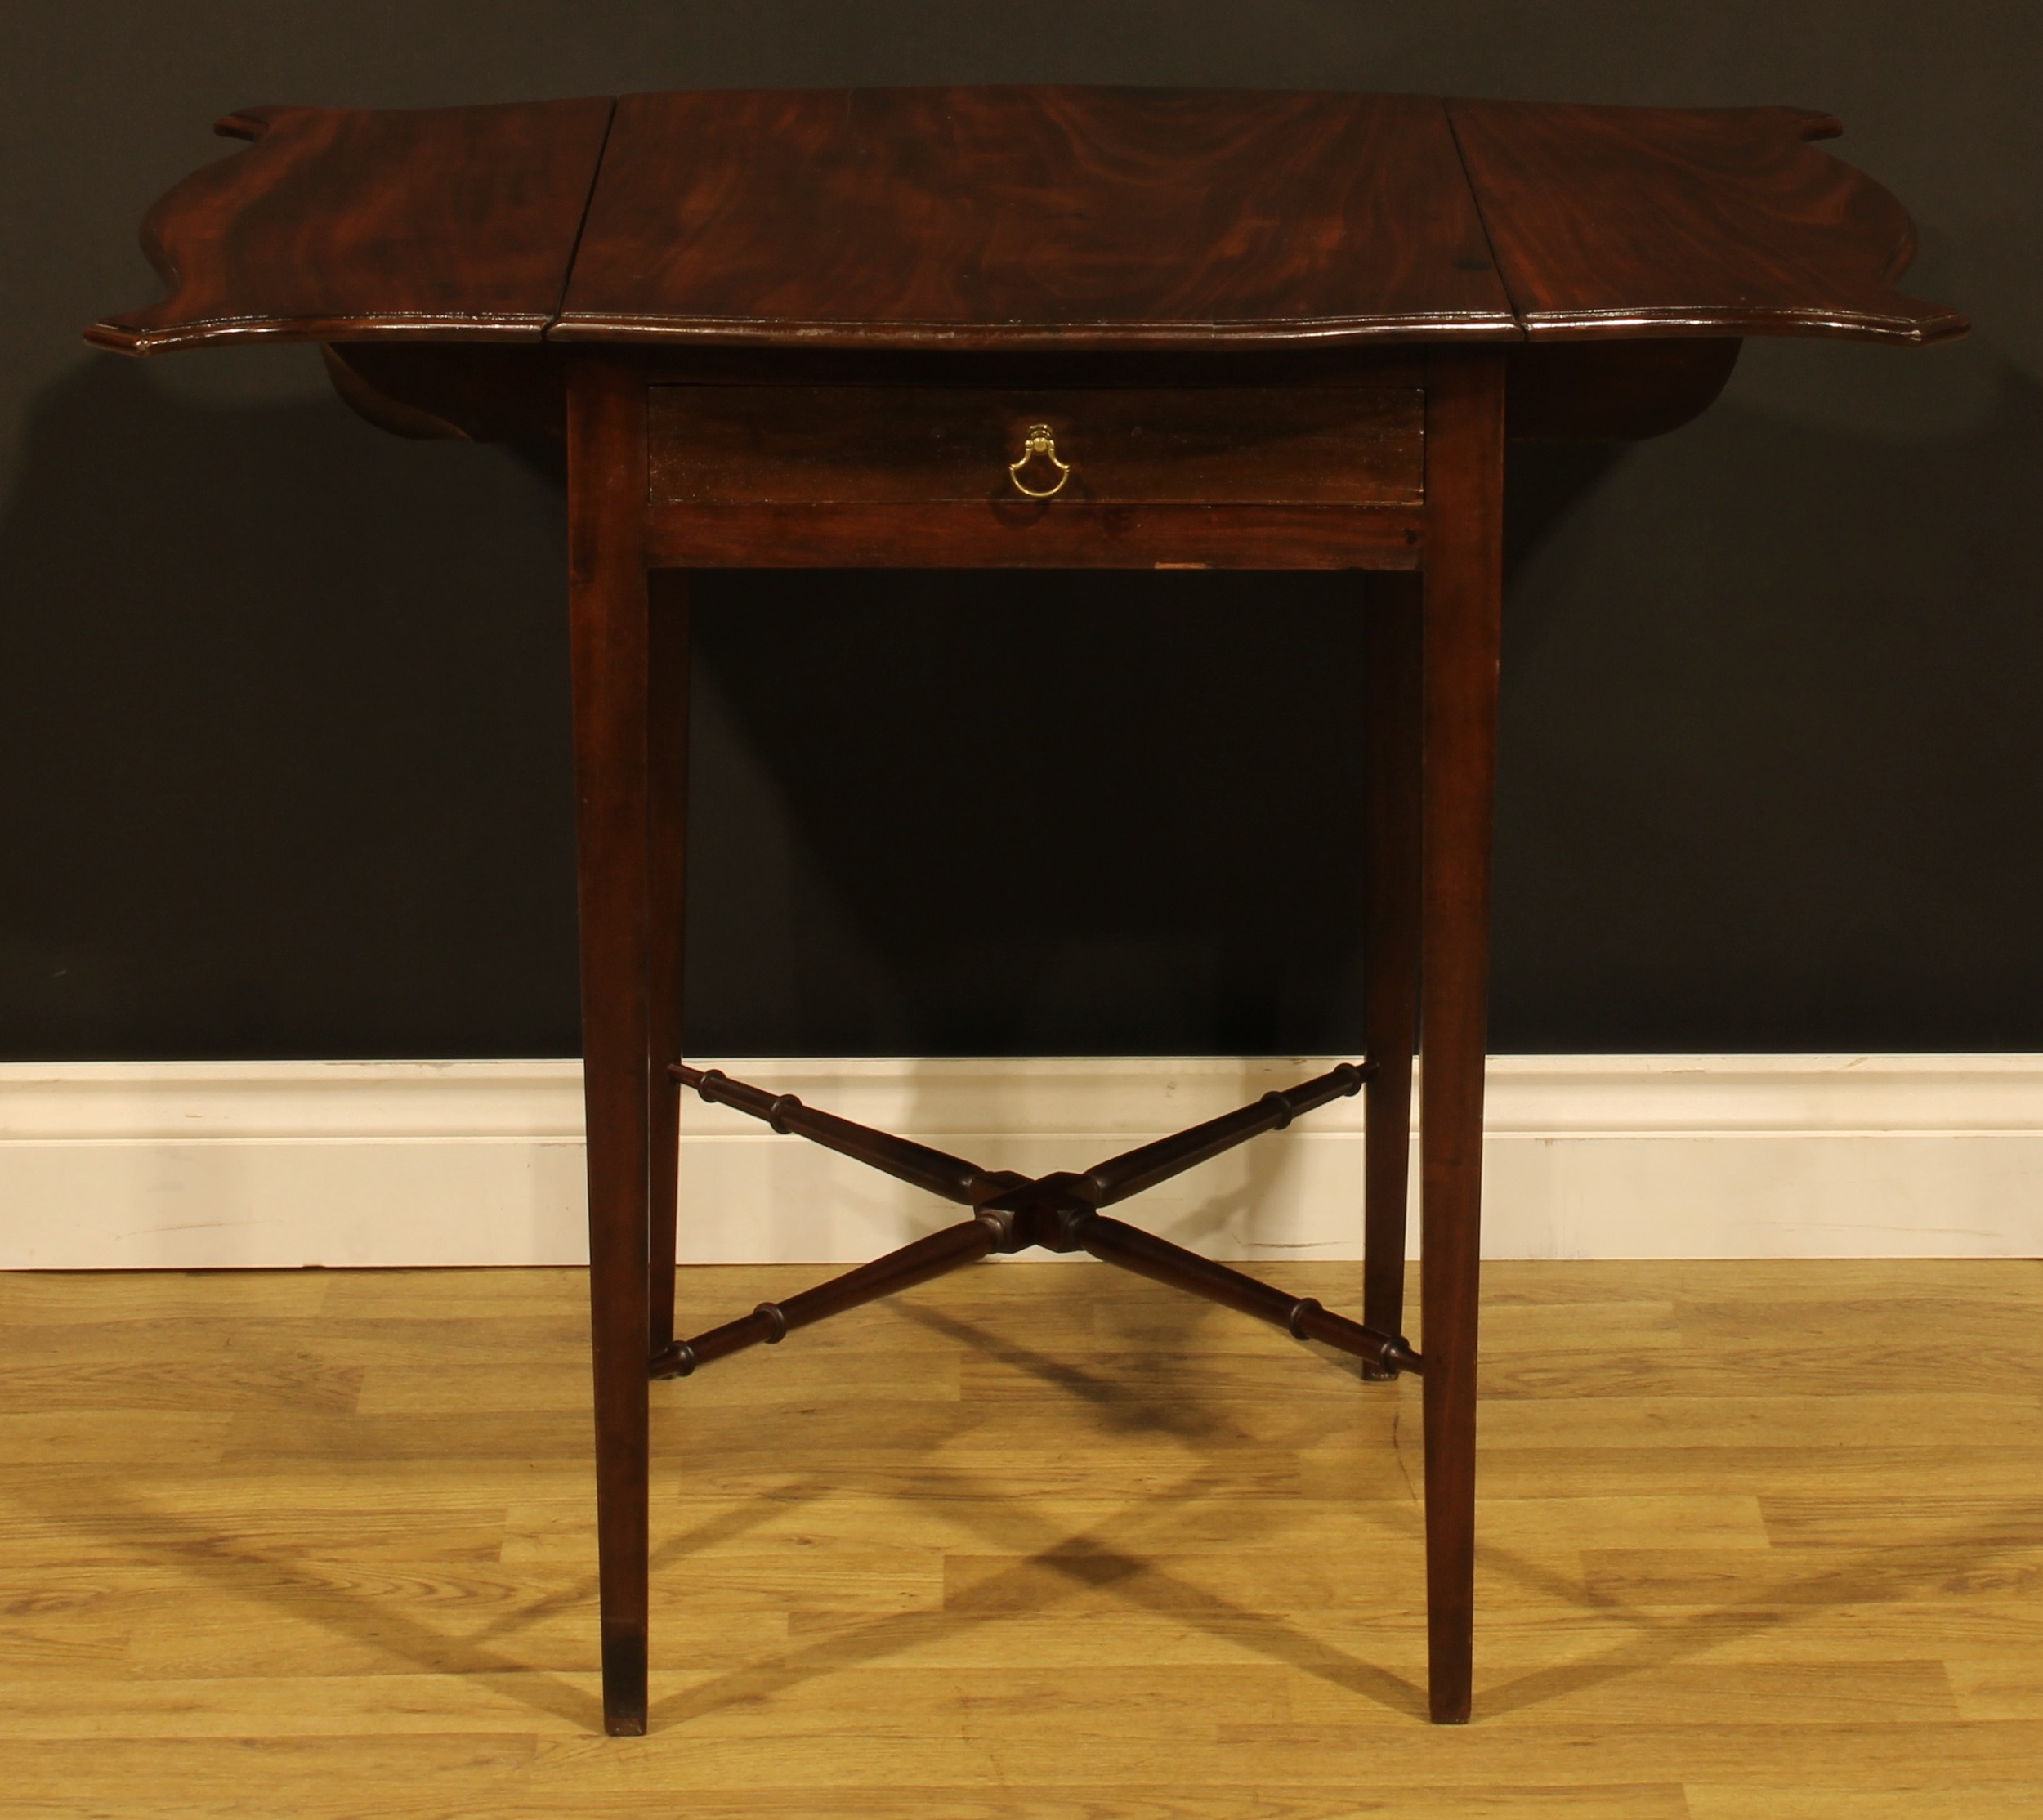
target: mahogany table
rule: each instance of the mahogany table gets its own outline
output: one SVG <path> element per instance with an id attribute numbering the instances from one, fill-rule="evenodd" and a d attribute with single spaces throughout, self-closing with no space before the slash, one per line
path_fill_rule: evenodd
<path id="1" fill-rule="evenodd" d="M 1746 334 L 1835 335 L 1920 343 L 1963 333 L 1960 317 L 1893 290 L 1913 244 L 1901 208 L 1871 180 L 1811 147 L 1839 123 L 1799 109 L 1641 110 L 1335 93 L 1015 87 L 683 93 L 402 113 L 265 106 L 217 123 L 253 148 L 188 177 L 148 217 L 143 242 L 172 294 L 87 331 L 96 344 L 136 355 L 246 338 L 318 341 L 341 394 L 372 421 L 412 436 L 566 437 L 605 1712 L 612 1733 L 646 1726 L 649 1384 L 998 1251 L 1080 1250 L 1354 1355 L 1367 1378 L 1423 1372 L 1431 1716 L 1459 1723 L 1470 1714 L 1478 1243 L 1489 877 L 1505 437 L 1639 438 L 1678 427 L 1715 397 Z M 681 1060 L 689 570 L 722 566 L 1322 569 L 1368 570 L 1363 752 L 1368 767 L 1366 1059 L 1093 1167 L 1030 1181 L 854 1125 Z M 673 1332 L 679 1088 L 845 1153 L 970 1210 L 970 1217 L 834 1281 L 683 1341 Z M 1352 1321 L 1147 1234 L 1104 1210 L 1232 1146 L 1357 1090 L 1367 1094 L 1362 1320 Z M 1401 1300 L 1413 1052 L 1422 1031 L 1422 1357 L 1404 1338 Z"/>

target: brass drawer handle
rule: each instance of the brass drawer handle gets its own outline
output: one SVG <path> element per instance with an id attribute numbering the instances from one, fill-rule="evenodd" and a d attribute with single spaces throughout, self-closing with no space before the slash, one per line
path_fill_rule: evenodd
<path id="1" fill-rule="evenodd" d="M 1072 467 L 1057 456 L 1052 428 L 1048 424 L 1038 423 L 1029 426 L 1021 457 L 1008 467 L 1010 477 L 1017 491 L 1031 499 L 1049 499 L 1062 490 L 1069 478 Z M 1031 486 L 1022 478 L 1022 471 L 1039 455 L 1056 471 L 1057 480 L 1045 489 Z"/>

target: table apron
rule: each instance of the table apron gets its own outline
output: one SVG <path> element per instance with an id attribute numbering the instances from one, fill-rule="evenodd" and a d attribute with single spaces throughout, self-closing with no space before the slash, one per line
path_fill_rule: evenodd
<path id="1" fill-rule="evenodd" d="M 1312 570 L 1412 570 L 1419 566 L 1424 515 L 1420 506 L 1106 505 L 1057 500 L 1036 504 L 1018 499 L 1013 503 L 963 502 L 909 505 L 703 504 L 650 502 L 646 527 L 646 559 L 654 568 L 1024 568 Z"/>

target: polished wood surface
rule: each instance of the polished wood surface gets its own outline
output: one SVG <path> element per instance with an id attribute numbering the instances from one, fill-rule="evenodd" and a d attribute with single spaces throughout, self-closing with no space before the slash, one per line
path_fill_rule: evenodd
<path id="1" fill-rule="evenodd" d="M 582 355 L 570 396 L 570 625 L 574 697 L 579 914 L 598 1511 L 602 1547 L 602 1655 L 608 1729 L 619 1735 L 645 1730 L 647 1608 L 647 1361 L 651 1348 L 651 1098 L 656 1089 L 650 994 L 656 974 L 668 991 L 678 990 L 677 968 L 654 965 L 651 919 L 655 877 L 651 861 L 651 600 L 643 546 L 646 387 L 633 363 L 595 348 Z M 671 1031 L 675 1008 L 664 1008 L 659 1027 Z"/>
<path id="2" fill-rule="evenodd" d="M 1358 1387 L 1348 1367 L 1248 1318 L 1085 1262 L 985 1265 L 659 1392 L 654 1414 L 652 1735 L 601 1739 L 583 1274 L 576 1270 L 0 1276 L 0 1766 L 11 1811 L 31 1819 L 494 1820 L 1351 1820 L 1370 1807 L 1430 1820 L 2012 1820 L 2043 1809 L 2043 1527 L 2035 1498 L 2043 1445 L 2033 1370 L 2043 1264 L 1903 1260 L 1888 1263 L 1492 1263 L 1484 1280 L 1484 1520 L 1475 1723 L 1427 1728 L 1417 1433 L 1420 1384 Z M 686 1270 L 679 1299 L 691 1329 L 825 1274 L 789 1268 Z M 1339 1305 L 1356 1295 L 1355 1266 L 1268 1264 L 1285 1286 Z"/>
<path id="3" fill-rule="evenodd" d="M 1151 504 L 1416 505 L 1423 494 L 1423 400 L 1419 391 L 1338 386 L 999 390 L 959 387 L 655 385 L 649 422 L 653 498 L 697 506 L 767 503 L 831 504 L 1020 502 L 1046 494 L 1067 503 Z M 1048 449 L 1030 451 L 1030 436 L 1039 424 L 1048 432 Z"/>
<path id="4" fill-rule="evenodd" d="M 363 338 L 537 342 L 557 315 L 612 110 L 607 98 L 469 108 L 384 111 L 263 106 L 226 116 L 216 130 L 253 144 L 183 180 L 152 209 L 141 232 L 145 253 L 172 290 L 161 303 L 95 324 L 87 339 L 120 351 L 142 353 L 250 338 L 329 341 Z"/>
<path id="5" fill-rule="evenodd" d="M 1486 1048 L 1489 892 L 1503 586 L 1504 407 L 1503 361 L 1495 353 L 1437 360 L 1427 387 L 1427 562 L 1422 580 L 1420 1018 L 1424 1061 L 1421 1087 L 1421 1249 L 1425 1259 L 1424 1325 L 1428 1335 L 1424 1411 L 1431 1715 L 1436 1723 L 1464 1724 L 1469 1717 L 1475 1541 L 1475 1432 L 1485 1053 Z"/>
<path id="6" fill-rule="evenodd" d="M 977 87 L 711 92 L 624 96 L 555 338 L 957 347 L 1264 346 L 1305 339 L 1439 336 L 1516 338 L 1518 329 L 1490 261 L 1442 103 L 1423 96 L 1147 88 Z"/>
<path id="7" fill-rule="evenodd" d="M 1808 143 L 1843 132 L 1834 117 L 1797 109 L 1674 110 L 1455 101 L 1451 115 L 1501 276 L 1528 338 L 1813 333 L 1922 343 L 1963 333 L 1965 321 L 1952 310 L 1906 296 L 1891 288 L 1914 253 L 1913 229 L 1897 199 L 1875 181 Z"/>
<path id="8" fill-rule="evenodd" d="M 1878 184 L 1806 142 L 1837 128 L 1828 116 L 1790 109 L 1653 110 L 1303 92 L 1040 87 L 711 92 L 407 112 L 261 107 L 221 123 L 255 145 L 173 188 L 150 216 L 144 244 L 172 291 L 163 303 L 95 324 L 91 339 L 132 353 L 259 335 L 320 340 L 645 340 L 664 345 L 1237 350 L 1387 342 L 1832 333 L 1924 341 L 1960 332 L 1962 319 L 1891 289 L 1913 246 L 1905 215 Z"/>

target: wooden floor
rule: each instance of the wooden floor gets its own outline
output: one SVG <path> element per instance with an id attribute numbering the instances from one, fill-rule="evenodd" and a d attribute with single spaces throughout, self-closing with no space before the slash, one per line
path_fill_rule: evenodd
<path id="1" fill-rule="evenodd" d="M 10 1817 L 661 1816 L 707 1820 L 883 1815 L 910 1820 L 1294 1820 L 1361 1815 L 1803 1820 L 2043 1816 L 2043 1264 L 1904 1263 L 1495 1265 L 1487 1273 L 1476 1723 L 1463 1730 L 1424 1724 L 1418 1385 L 1379 1385 L 1249 1321 L 1089 1263 L 986 1265 L 655 1390 L 652 1735 L 600 1736 L 581 1277 L 569 1271 L 0 1277 L 0 1803 Z M 684 1316 L 703 1326 L 825 1272 L 719 1268 L 684 1273 Z M 1353 1268 L 1270 1269 L 1336 1306 L 1357 1300 Z"/>

